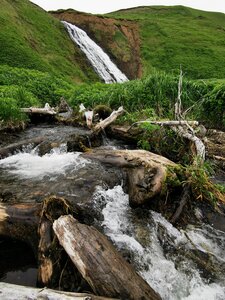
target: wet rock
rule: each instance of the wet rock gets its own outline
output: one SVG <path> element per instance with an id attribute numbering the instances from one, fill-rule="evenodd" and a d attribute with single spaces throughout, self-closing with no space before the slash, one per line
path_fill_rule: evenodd
<path id="1" fill-rule="evenodd" d="M 53 148 L 61 146 L 60 145 L 60 143 L 48 141 L 45 141 L 41 143 L 38 148 L 39 154 L 41 156 L 46 155 L 44 154 L 50 153 L 50 152 Z"/>
<path id="2" fill-rule="evenodd" d="M 72 151 L 85 152 L 88 148 L 92 148 L 101 146 L 103 142 L 102 137 L 101 135 L 91 134 L 93 133 L 88 133 L 86 134 L 75 134 L 70 136 L 68 141 L 67 142 L 67 147 L 68 151 Z"/>

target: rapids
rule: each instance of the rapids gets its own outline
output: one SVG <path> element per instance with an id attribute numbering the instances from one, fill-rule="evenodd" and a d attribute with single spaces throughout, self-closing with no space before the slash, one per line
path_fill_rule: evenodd
<path id="1" fill-rule="evenodd" d="M 0 197 L 7 202 L 40 202 L 47 196 L 52 194 L 63 196 L 92 215 L 92 224 L 104 232 L 121 252 L 127 260 L 131 262 L 139 273 L 161 296 L 163 300 L 220 300 L 225 299 L 225 256 L 224 252 L 225 244 L 225 233 L 203 223 L 198 227 L 191 225 L 185 229 L 179 230 L 171 225 L 163 216 L 158 213 L 141 208 L 133 209 L 129 206 L 128 196 L 125 192 L 125 184 L 122 171 L 104 166 L 100 163 L 85 159 L 77 152 L 67 152 L 66 142 L 70 135 L 76 131 L 85 134 L 84 130 L 63 126 L 39 126 L 29 129 L 18 135 L 15 139 L 18 141 L 39 136 L 45 136 L 57 145 L 49 152 L 39 157 L 38 146 L 35 148 L 31 145 L 0 161 Z M 104 148 L 117 148 L 126 146 L 106 138 Z M 205 259 L 210 267 L 203 268 L 198 258 Z M 0 280 L 7 280 L 6 271 L 2 271 Z M 16 272 L 21 276 L 21 266 Z M 21 282 L 25 285 L 24 278 Z M 25 278 L 30 276 L 26 273 Z"/>

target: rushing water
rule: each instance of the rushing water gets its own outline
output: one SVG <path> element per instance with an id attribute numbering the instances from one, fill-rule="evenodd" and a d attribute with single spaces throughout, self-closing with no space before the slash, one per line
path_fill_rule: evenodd
<path id="1" fill-rule="evenodd" d="M 76 26 L 65 21 L 62 21 L 68 32 L 71 38 L 80 48 L 85 54 L 95 70 L 99 76 L 103 79 L 105 83 L 111 83 L 116 82 L 120 83 L 128 80 L 127 78 L 118 68 L 111 60 L 107 54 L 92 40 L 89 37 L 86 32 Z"/>
<path id="2" fill-rule="evenodd" d="M 17 137 L 18 141 L 39 136 L 45 136 L 57 145 L 49 153 L 39 156 L 38 146 L 35 148 L 29 147 L 4 159 L 0 160 L 0 197 L 4 198 L 4 195 L 8 195 L 9 201 L 24 202 L 42 201 L 47 195 L 54 194 L 63 196 L 77 205 L 84 206 L 93 214 L 94 223 L 101 228 L 126 258 L 131 262 L 143 278 L 160 294 L 164 300 L 220 300 L 225 299 L 225 255 L 224 251 L 225 245 L 225 234 L 205 224 L 199 227 L 190 226 L 183 230 L 179 230 L 174 227 L 158 213 L 144 209 L 132 209 L 129 205 L 128 196 L 123 190 L 123 177 L 121 173 L 111 168 L 103 166 L 99 163 L 84 159 L 79 153 L 75 152 L 68 153 L 65 144 L 67 137 L 77 129 L 70 127 L 53 127 L 47 126 L 27 130 L 22 135 Z M 25 273 L 19 269 L 10 270 L 1 280 L 18 282 L 18 277 L 24 276 L 22 283 L 31 272 L 35 273 L 29 264 Z M 115 147 L 115 143 L 106 139 L 105 149 Z M 201 263 L 205 261 L 207 266 Z M 120 143 L 119 147 L 124 147 Z"/>
<path id="3" fill-rule="evenodd" d="M 106 189 L 98 187 L 93 197 L 96 208 L 101 208 L 104 219 L 101 223 L 104 229 L 105 234 L 108 235 L 118 248 L 127 254 L 129 259 L 135 266 L 138 271 L 143 277 L 161 296 L 164 300 L 176 300 L 180 299 L 191 300 L 220 300 L 225 299 L 224 275 L 221 274 L 221 278 L 214 281 L 209 278 L 204 278 L 197 267 L 195 262 L 190 259 L 190 256 L 185 256 L 183 252 L 194 248 L 204 252 L 211 253 L 218 260 L 218 264 L 224 264 L 225 260 L 224 248 L 225 246 L 225 237 L 224 233 L 215 230 L 208 226 L 204 225 L 200 228 L 191 227 L 184 231 L 180 231 L 175 228 L 158 213 L 130 209 L 128 202 L 128 195 L 125 194 L 121 186 L 116 186 L 112 189 Z"/>

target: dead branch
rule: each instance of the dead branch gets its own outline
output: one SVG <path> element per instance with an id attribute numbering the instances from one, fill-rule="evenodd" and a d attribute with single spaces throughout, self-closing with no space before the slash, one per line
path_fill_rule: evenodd
<path id="1" fill-rule="evenodd" d="M 118 108 L 118 110 L 112 112 L 110 116 L 107 118 L 101 121 L 97 124 L 95 126 L 92 131 L 95 133 L 97 133 L 102 130 L 104 129 L 117 119 L 117 117 L 124 113 L 124 110 L 122 106 Z"/>

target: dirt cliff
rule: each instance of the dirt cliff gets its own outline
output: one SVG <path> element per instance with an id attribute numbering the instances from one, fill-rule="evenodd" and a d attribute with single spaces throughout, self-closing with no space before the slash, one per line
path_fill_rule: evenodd
<path id="1" fill-rule="evenodd" d="M 142 74 L 142 69 L 140 55 L 140 42 L 138 25 L 134 21 L 118 20 L 111 18 L 101 16 L 97 16 L 78 12 L 73 10 L 60 11 L 55 12 L 51 12 L 53 16 L 61 20 L 66 21 L 75 25 L 86 31 L 89 36 L 106 52 L 115 63 L 127 76 L 130 79 L 140 78 Z"/>

